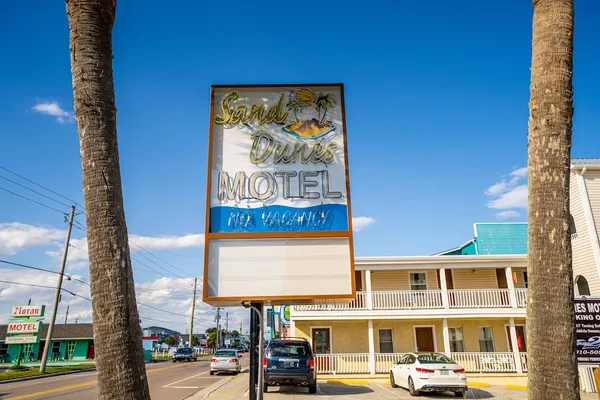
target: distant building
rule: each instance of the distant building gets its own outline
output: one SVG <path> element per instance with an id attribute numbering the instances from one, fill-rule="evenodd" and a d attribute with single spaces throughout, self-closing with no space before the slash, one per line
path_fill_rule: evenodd
<path id="1" fill-rule="evenodd" d="M 177 337 L 181 335 L 182 334 L 178 331 L 172 330 L 167 328 L 156 326 L 149 326 L 151 327 L 143 328 L 143 336 L 150 337 L 157 336 L 163 338 L 167 338 L 165 337 L 172 336 Z"/>
<path id="2" fill-rule="evenodd" d="M 59 324 L 55 325 L 53 332 L 51 345 L 49 349 L 48 358 L 51 361 L 63 361 L 72 360 L 77 361 L 92 360 L 95 358 L 92 323 L 80 323 L 78 324 Z M 14 362 L 18 358 L 19 350 L 21 345 L 16 344 L 5 344 L 7 332 L 7 325 L 0 325 L 0 362 Z M 33 362 L 40 361 L 42 357 L 45 344 L 45 339 L 36 344 L 26 344 L 22 345 L 22 360 L 25 362 Z M 48 325 L 44 323 L 39 338 L 46 338 Z"/>

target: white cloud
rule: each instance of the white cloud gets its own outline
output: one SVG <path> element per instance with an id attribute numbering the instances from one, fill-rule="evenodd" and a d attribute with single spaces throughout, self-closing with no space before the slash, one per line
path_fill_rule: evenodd
<path id="1" fill-rule="evenodd" d="M 12 223 L 0 223 L 0 254 L 14 254 L 26 247 L 33 246 L 40 246 L 53 244 L 64 239 L 65 235 L 64 231 L 58 229 L 35 226 L 14 222 Z"/>
<path id="2" fill-rule="evenodd" d="M 353 217 L 352 220 L 353 230 L 354 232 L 358 232 L 362 230 L 375 223 L 375 219 L 370 217 L 361 216 L 359 217 Z"/>
<path id="3" fill-rule="evenodd" d="M 521 215 L 518 211 L 514 210 L 508 210 L 497 213 L 496 215 L 498 219 L 507 219 L 517 217 Z"/>
<path id="4" fill-rule="evenodd" d="M 55 117 L 59 123 L 73 122 L 73 114 L 62 109 L 57 102 L 42 102 L 36 104 L 32 109 L 38 113 Z"/>
<path id="5" fill-rule="evenodd" d="M 183 236 L 173 236 L 151 237 L 147 237 L 135 235 L 130 235 L 130 242 L 134 242 L 134 246 L 138 245 L 148 250 L 163 250 L 175 248 L 198 247 L 204 247 L 204 234 L 188 234 Z"/>
<path id="6" fill-rule="evenodd" d="M 527 204 L 528 192 L 526 178 L 527 180 L 527 166 L 513 170 L 508 177 L 502 179 L 485 190 L 484 194 L 490 198 L 486 207 L 496 210 L 502 210 L 495 215 L 500 219 L 514 218 L 522 214 L 514 209 L 527 209 Z"/>

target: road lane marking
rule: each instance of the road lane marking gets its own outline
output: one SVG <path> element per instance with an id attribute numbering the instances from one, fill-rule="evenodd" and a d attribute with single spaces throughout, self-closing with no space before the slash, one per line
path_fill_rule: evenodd
<path id="1" fill-rule="evenodd" d="M 397 393 L 393 392 L 393 391 L 386 388 L 386 387 L 379 384 L 377 384 L 375 385 L 381 388 L 395 396 L 399 398 L 401 397 L 403 396 L 401 396 Z"/>
<path id="2" fill-rule="evenodd" d="M 5 400 L 21 400 L 28 399 L 40 396 L 59 392 L 88 386 L 97 384 L 97 380 L 93 380 L 95 381 L 91 381 L 79 384 L 64 386 L 39 392 L 32 393 L 14 397 L 8 398 Z M 148 370 L 145 372 L 148 374 L 160 371 L 177 368 L 181 368 L 187 366 L 187 364 L 174 366 L 165 367 Z"/>
<path id="3" fill-rule="evenodd" d="M 183 389 L 197 389 L 201 387 L 196 386 L 170 386 L 170 388 Z"/>
<path id="4" fill-rule="evenodd" d="M 204 372 L 188 377 L 171 383 L 164 386 L 163 387 L 163 388 L 172 387 L 172 385 L 182 382 L 186 380 L 194 378 L 208 373 L 210 371 L 204 371 Z"/>

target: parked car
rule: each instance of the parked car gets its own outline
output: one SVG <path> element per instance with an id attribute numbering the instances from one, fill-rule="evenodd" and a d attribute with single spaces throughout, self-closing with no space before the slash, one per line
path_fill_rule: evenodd
<path id="1" fill-rule="evenodd" d="M 437 353 L 407 353 L 400 358 L 392 367 L 390 371 L 390 380 L 391 386 L 395 388 L 400 387 L 407 388 L 411 396 L 418 396 L 423 392 L 453 392 L 456 397 L 464 397 L 464 393 L 468 390 L 466 377 L 464 368 L 448 357 L 443 354 Z"/>
<path id="2" fill-rule="evenodd" d="M 182 347 L 177 349 L 173 355 L 173 359 L 172 360 L 173 362 L 186 360 L 189 361 L 197 361 L 197 353 L 193 348 L 187 347 Z"/>
<path id="3" fill-rule="evenodd" d="M 310 343 L 305 339 L 288 339 L 278 340 L 271 340 L 266 348 L 263 361 L 264 375 L 264 383 L 263 391 L 268 392 L 268 386 L 295 386 L 308 387 L 309 393 L 313 394 L 317 392 L 317 374 L 315 368 L 315 358 Z"/>
<path id="4" fill-rule="evenodd" d="M 241 353 L 246 352 L 246 348 L 243 346 L 239 346 L 235 349 L 239 352 L 237 353 Z"/>
<path id="5" fill-rule="evenodd" d="M 241 371 L 240 359 L 242 356 L 238 354 L 237 350 L 233 349 L 219 349 L 212 355 L 210 367 L 210 375 L 220 372 L 232 372 L 238 375 Z"/>

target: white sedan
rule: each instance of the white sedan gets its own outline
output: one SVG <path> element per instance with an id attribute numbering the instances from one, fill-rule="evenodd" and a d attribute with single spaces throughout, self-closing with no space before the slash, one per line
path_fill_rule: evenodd
<path id="1" fill-rule="evenodd" d="M 218 349 L 213 355 L 211 359 L 210 370 L 210 375 L 220 372 L 231 372 L 237 374 L 241 373 L 241 366 L 240 361 L 241 355 L 238 354 L 236 350 L 232 349 Z"/>
<path id="2" fill-rule="evenodd" d="M 407 353 L 400 358 L 392 367 L 390 371 L 390 382 L 392 387 L 403 387 L 408 389 L 409 393 L 413 396 L 418 396 L 423 392 L 453 392 L 456 397 L 464 397 L 464 393 L 468 390 L 466 377 L 464 368 L 454 362 L 454 361 L 443 354 L 437 353 Z"/>

